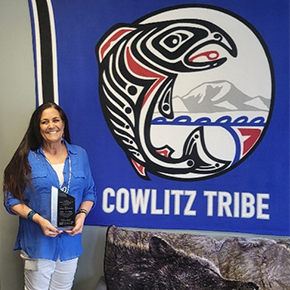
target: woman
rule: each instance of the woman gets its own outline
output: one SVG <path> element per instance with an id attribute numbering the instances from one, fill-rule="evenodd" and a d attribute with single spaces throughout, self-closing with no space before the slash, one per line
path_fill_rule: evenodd
<path id="1" fill-rule="evenodd" d="M 85 150 L 78 146 L 70 144 L 70 138 L 68 120 L 62 109 L 54 103 L 47 103 L 38 107 L 32 115 L 28 129 L 13 157 L 5 170 L 3 187 L 4 191 L 4 202 L 8 212 L 20 216 L 18 236 L 14 250 L 21 250 L 21 256 L 24 260 L 25 288 L 30 290 L 43 289 L 71 289 L 79 255 L 82 254 L 81 235 L 86 217 L 96 200 L 94 183 L 91 174 L 88 158 Z M 73 229 L 59 229 L 51 224 L 51 187 L 58 188 L 75 198 L 75 205 L 76 213 Z"/>

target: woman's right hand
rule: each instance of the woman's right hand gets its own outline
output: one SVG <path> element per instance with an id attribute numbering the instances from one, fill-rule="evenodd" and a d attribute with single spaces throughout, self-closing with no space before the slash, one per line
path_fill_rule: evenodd
<path id="1" fill-rule="evenodd" d="M 55 237 L 59 234 L 63 232 L 59 230 L 53 226 L 52 225 L 48 220 L 42 217 L 38 214 L 35 214 L 32 219 L 32 220 L 40 226 L 44 235 L 50 237 Z"/>
<path id="2" fill-rule="evenodd" d="M 49 221 L 37 213 L 35 213 L 32 217 L 32 221 L 38 224 L 41 228 L 44 235 L 50 237 L 55 237 L 59 234 L 63 232 L 54 227 Z M 32 210 L 27 205 L 23 204 L 17 204 L 15 205 L 10 207 L 11 211 L 20 216 L 24 218 L 28 218 L 28 213 Z"/>

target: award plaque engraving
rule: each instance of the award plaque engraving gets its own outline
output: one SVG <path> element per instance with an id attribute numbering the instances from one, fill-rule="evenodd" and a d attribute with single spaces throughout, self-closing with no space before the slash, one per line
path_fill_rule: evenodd
<path id="1" fill-rule="evenodd" d="M 75 219 L 75 198 L 72 196 L 55 187 L 52 187 L 51 192 L 51 222 L 53 226 L 59 229 L 71 229 L 74 227 Z"/>

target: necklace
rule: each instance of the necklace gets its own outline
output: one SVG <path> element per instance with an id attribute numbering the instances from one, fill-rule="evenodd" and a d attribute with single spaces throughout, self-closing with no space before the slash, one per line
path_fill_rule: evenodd
<path id="1" fill-rule="evenodd" d="M 68 154 L 69 170 L 69 176 L 67 186 L 63 186 L 62 188 L 60 181 L 59 182 L 59 186 L 60 190 L 61 190 L 66 193 L 68 193 L 70 188 L 71 178 L 72 173 L 71 166 L 71 159 L 69 155 Z M 47 158 L 44 153 L 44 156 L 46 160 L 53 169 L 53 167 L 51 163 L 48 158 Z"/>
<path id="2" fill-rule="evenodd" d="M 64 192 L 67 193 L 69 192 L 71 180 L 71 173 L 72 175 L 71 170 L 71 159 L 69 155 L 68 154 L 69 168 L 69 180 L 68 178 L 67 188 L 66 186 L 62 187 L 61 188 L 61 184 L 59 184 L 60 189 Z"/>

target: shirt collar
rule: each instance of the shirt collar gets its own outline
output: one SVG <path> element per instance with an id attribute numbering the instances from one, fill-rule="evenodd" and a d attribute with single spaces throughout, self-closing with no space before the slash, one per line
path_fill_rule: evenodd
<path id="1" fill-rule="evenodd" d="M 69 153 L 74 154 L 74 155 L 78 153 L 77 152 L 74 147 L 75 146 L 73 146 L 70 144 L 65 140 L 64 141 L 66 146 Z"/>
<path id="2" fill-rule="evenodd" d="M 76 155 L 77 153 L 77 152 L 74 147 L 65 140 L 64 141 L 64 142 L 67 148 L 68 152 L 68 154 L 71 154 Z M 40 154 L 45 155 L 43 150 L 42 145 L 40 148 L 35 151 L 38 153 L 42 153 Z"/>

